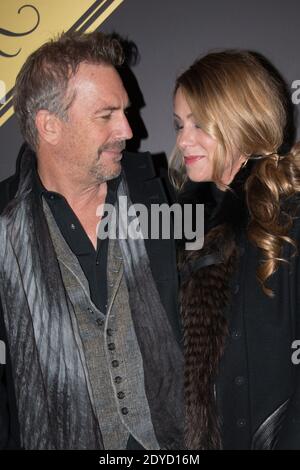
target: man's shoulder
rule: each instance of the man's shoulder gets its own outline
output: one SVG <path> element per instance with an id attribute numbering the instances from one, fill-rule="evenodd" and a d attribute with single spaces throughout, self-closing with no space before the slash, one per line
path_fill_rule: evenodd
<path id="1" fill-rule="evenodd" d="M 17 191 L 18 185 L 18 178 L 17 174 L 15 174 L 11 176 L 0 182 L 0 214 L 1 214 L 11 199 L 12 200 L 15 195 Z"/>
<path id="2" fill-rule="evenodd" d="M 140 179 L 150 179 L 156 177 L 156 173 L 154 165 L 152 156 L 150 152 L 134 152 L 124 151 L 122 161 L 122 166 L 125 172 L 127 177 L 137 177 Z"/>
<path id="3" fill-rule="evenodd" d="M 131 152 L 125 151 L 123 155 L 122 166 L 126 176 L 130 192 L 136 195 L 142 192 L 145 198 L 148 192 L 164 194 L 163 199 L 159 202 L 165 202 L 172 203 L 177 199 L 173 188 L 170 182 L 168 174 L 168 163 L 165 154 L 156 154 L 154 155 L 149 152 Z M 149 193 L 148 197 L 152 197 Z"/>
<path id="4" fill-rule="evenodd" d="M 16 173 L 0 182 L 0 215 L 7 205 L 14 197 L 17 191 L 19 183 L 20 174 L 20 170 L 21 160 L 24 153 L 28 151 L 28 145 L 24 142 L 20 149 L 16 162 Z"/>

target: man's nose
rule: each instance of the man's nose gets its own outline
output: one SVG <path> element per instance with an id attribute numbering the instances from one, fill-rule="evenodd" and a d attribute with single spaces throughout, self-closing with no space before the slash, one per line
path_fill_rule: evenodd
<path id="1" fill-rule="evenodd" d="M 132 138 L 133 136 L 132 130 L 130 126 L 127 118 L 125 114 L 124 115 L 122 118 L 120 133 L 121 131 L 121 139 L 124 140 L 128 140 Z"/>

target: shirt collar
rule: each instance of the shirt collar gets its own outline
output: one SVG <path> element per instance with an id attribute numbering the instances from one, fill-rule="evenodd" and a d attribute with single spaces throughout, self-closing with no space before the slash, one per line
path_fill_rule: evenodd
<path id="1" fill-rule="evenodd" d="M 37 169 L 37 164 L 35 163 L 33 171 L 33 190 L 36 195 L 41 198 L 43 195 L 48 199 L 55 200 L 53 199 L 62 198 L 63 196 L 57 192 L 49 191 L 45 188 L 39 176 Z M 107 188 L 108 188 L 106 200 L 108 202 L 114 203 L 116 199 L 117 195 L 117 191 L 119 184 L 121 180 L 121 173 L 119 176 L 111 180 L 107 181 Z"/>

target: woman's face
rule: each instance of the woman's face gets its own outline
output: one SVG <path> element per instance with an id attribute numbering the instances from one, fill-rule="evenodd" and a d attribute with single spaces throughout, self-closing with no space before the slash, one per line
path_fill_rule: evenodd
<path id="1" fill-rule="evenodd" d="M 198 126 L 191 110 L 180 88 L 175 93 L 174 104 L 174 113 L 175 127 L 177 134 L 176 144 L 182 153 L 187 173 L 190 180 L 197 182 L 203 182 L 212 181 L 213 169 L 213 156 L 217 146 L 217 141 L 204 131 Z M 245 159 L 238 151 L 236 154 L 231 156 L 228 161 L 221 179 L 224 184 L 230 184 L 234 176 L 237 172 Z"/>

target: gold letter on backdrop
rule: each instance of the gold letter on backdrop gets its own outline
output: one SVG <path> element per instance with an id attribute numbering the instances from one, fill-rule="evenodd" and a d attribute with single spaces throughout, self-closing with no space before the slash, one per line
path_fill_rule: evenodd
<path id="1" fill-rule="evenodd" d="M 63 31 L 91 31 L 97 29 L 115 10 L 125 0 L 25 0 L 1 0 L 0 5 L 0 126 L 2 126 L 13 113 L 12 102 L 14 84 L 17 75 L 22 65 L 30 54 L 45 42 Z"/>

